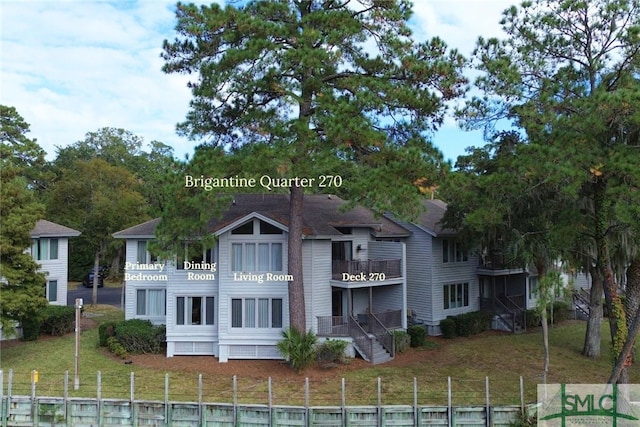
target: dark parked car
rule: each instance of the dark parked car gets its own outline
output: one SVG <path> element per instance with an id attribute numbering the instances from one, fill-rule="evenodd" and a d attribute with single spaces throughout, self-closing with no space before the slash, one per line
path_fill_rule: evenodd
<path id="1" fill-rule="evenodd" d="M 98 287 L 104 287 L 104 279 L 108 272 L 108 268 L 105 266 L 100 266 L 98 269 Z M 92 287 L 94 278 L 95 267 L 93 267 L 85 276 L 83 280 L 83 286 L 88 287 Z"/>

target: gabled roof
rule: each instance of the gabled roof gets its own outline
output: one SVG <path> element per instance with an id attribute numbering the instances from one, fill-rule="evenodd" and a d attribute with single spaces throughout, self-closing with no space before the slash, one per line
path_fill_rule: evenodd
<path id="1" fill-rule="evenodd" d="M 455 230 L 443 228 L 440 223 L 447 209 L 447 204 L 441 200 L 432 200 L 428 199 L 423 202 L 424 210 L 413 223 L 417 227 L 434 237 L 445 237 L 454 236 L 458 233 Z M 395 217 L 391 214 L 389 214 L 390 219 Z"/>
<path id="2" fill-rule="evenodd" d="M 50 221 L 44 220 L 37 220 L 35 227 L 31 230 L 30 235 L 33 238 L 60 237 L 77 237 L 82 233 L 73 229 Z"/>
<path id="3" fill-rule="evenodd" d="M 377 216 L 371 211 L 358 205 L 347 211 L 340 210 L 348 203 L 335 195 L 304 195 L 303 232 L 304 236 L 338 236 L 343 234 L 336 227 L 364 227 L 369 228 L 375 237 L 405 237 L 411 234 L 408 230 L 382 216 Z M 213 218 L 209 223 L 209 231 L 215 234 L 240 219 L 254 216 L 267 218 L 287 228 L 289 227 L 289 194 L 238 194 L 229 199 L 220 199 L 225 205 L 219 218 Z M 153 232 L 161 219 L 156 219 L 115 233 L 114 237 L 120 238 L 153 237 Z"/>
<path id="4" fill-rule="evenodd" d="M 116 238 L 153 238 L 155 235 L 155 230 L 161 219 L 157 218 L 145 222 L 114 233 L 112 236 Z"/>

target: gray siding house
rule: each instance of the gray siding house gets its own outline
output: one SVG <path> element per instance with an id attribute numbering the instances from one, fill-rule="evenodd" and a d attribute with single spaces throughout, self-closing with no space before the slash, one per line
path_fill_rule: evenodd
<path id="1" fill-rule="evenodd" d="M 213 355 L 222 363 L 230 359 L 268 359 L 281 358 L 276 346 L 288 324 L 289 317 L 287 252 L 288 214 L 288 194 L 237 194 L 224 206 L 222 216 L 209 222 L 209 232 L 216 238 L 212 247 L 205 247 L 197 240 L 179 243 L 180 249 L 173 259 L 161 260 L 148 251 L 148 243 L 153 240 L 160 218 L 115 233 L 113 237 L 126 239 L 125 287 L 125 319 L 139 318 L 166 325 L 167 356 L 190 355 Z M 307 326 L 319 336 L 345 339 L 367 360 L 377 363 L 393 358 L 390 329 L 406 328 L 407 312 L 406 250 L 404 240 L 411 234 L 407 229 L 362 207 L 344 210 L 345 202 L 336 196 L 322 195 L 306 195 L 304 202 L 303 229 L 303 267 Z"/>
<path id="2" fill-rule="evenodd" d="M 81 233 L 79 231 L 45 220 L 39 220 L 30 234 L 31 235 L 32 243 L 30 250 L 31 255 L 40 266 L 39 271 L 46 274 L 45 295 L 50 304 L 55 305 L 67 305 L 68 271 L 68 257 L 69 237 L 78 237 Z"/>
<path id="3" fill-rule="evenodd" d="M 479 301 L 478 256 L 463 250 L 455 240 L 456 234 L 453 230 L 443 229 L 439 223 L 446 210 L 446 204 L 439 200 L 425 200 L 423 212 L 414 223 L 408 223 L 397 219 L 390 215 L 388 217 L 410 231 L 411 235 L 406 239 L 407 257 L 407 293 L 409 302 L 408 311 L 414 322 L 426 324 L 429 335 L 440 335 L 439 322 L 446 317 L 480 310 Z"/>

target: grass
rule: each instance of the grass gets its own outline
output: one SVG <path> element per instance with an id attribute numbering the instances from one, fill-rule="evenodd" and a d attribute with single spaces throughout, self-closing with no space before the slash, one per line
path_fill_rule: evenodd
<path id="1" fill-rule="evenodd" d="M 485 380 L 489 378 L 490 400 L 492 404 L 519 404 L 519 378 L 523 377 L 526 402 L 536 401 L 536 385 L 541 382 L 542 348 L 539 330 L 519 335 L 495 333 L 486 333 L 480 336 L 447 340 L 435 338 L 429 347 L 412 349 L 389 364 L 353 369 L 346 367 L 333 375 L 313 376 L 309 379 L 311 405 L 341 405 L 341 376 L 345 380 L 347 405 L 376 405 L 379 377 L 382 404 L 412 404 L 415 377 L 419 404 L 447 405 L 447 382 L 451 377 L 453 405 L 485 404 Z M 96 397 L 99 380 L 102 398 L 129 398 L 133 371 L 135 399 L 164 400 L 165 377 L 170 381 L 169 400 L 198 401 L 198 375 L 192 372 L 170 371 L 165 372 L 123 363 L 111 357 L 98 347 L 98 329 L 83 331 L 80 358 L 82 384 L 79 391 L 73 391 L 74 354 L 75 340 L 73 335 L 27 343 L 1 350 L 0 367 L 4 372 L 4 389 L 7 394 L 8 371 L 12 370 L 12 395 L 29 395 L 31 391 L 31 370 L 39 370 L 38 395 L 62 396 L 64 389 L 64 372 L 69 371 L 69 396 L 74 397 Z M 601 357 L 595 360 L 580 356 L 586 323 L 572 321 L 550 329 L 551 365 L 548 383 L 601 383 L 606 381 L 611 370 L 608 324 L 603 323 Z M 305 401 L 305 373 L 272 379 L 272 403 L 276 405 L 303 405 Z M 231 375 L 202 374 L 202 399 L 208 402 L 231 402 L 233 398 L 233 381 Z M 236 379 L 239 403 L 268 403 L 268 380 L 261 378 L 240 378 Z M 123 312 L 107 306 L 88 307 L 87 313 L 99 321 L 121 319 Z M 631 383 L 640 382 L 640 368 L 634 365 L 629 370 Z M 98 380 L 97 370 L 102 374 Z"/>

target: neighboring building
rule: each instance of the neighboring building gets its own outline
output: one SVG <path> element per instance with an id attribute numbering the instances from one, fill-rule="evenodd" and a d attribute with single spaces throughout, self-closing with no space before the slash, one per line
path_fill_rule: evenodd
<path id="1" fill-rule="evenodd" d="M 32 241 L 30 252 L 33 258 L 40 266 L 39 271 L 46 274 L 45 291 L 46 297 L 50 304 L 57 305 L 67 305 L 68 269 L 68 241 L 70 237 L 76 237 L 82 234 L 78 231 L 46 220 L 39 220 L 30 234 Z"/>
<path id="2" fill-rule="evenodd" d="M 281 358 L 276 346 L 289 322 L 287 245 L 289 197 L 281 194 L 237 194 L 219 218 L 209 222 L 209 232 L 216 237 L 212 247 L 203 247 L 199 241 L 184 242 L 184 250 L 167 262 L 158 259 L 147 250 L 160 218 L 115 233 L 113 237 L 126 239 L 125 291 L 126 298 L 125 319 L 139 318 L 166 325 L 167 355 L 214 355 L 223 363 L 229 359 L 266 359 Z M 406 328 L 407 312 L 406 254 L 404 240 L 412 234 L 403 227 L 362 207 L 343 211 L 346 202 L 335 196 L 323 195 L 306 195 L 304 202 L 303 227 L 303 265 L 307 326 L 321 337 L 338 337 L 349 340 L 362 357 L 375 363 L 387 360 L 394 355 L 389 328 Z"/>
<path id="3" fill-rule="evenodd" d="M 446 317 L 479 310 L 479 296 L 478 257 L 472 253 L 463 249 L 456 240 L 456 234 L 453 230 L 443 229 L 439 223 L 446 210 L 446 204 L 439 200 L 425 200 L 423 212 L 414 223 L 404 222 L 387 215 L 395 221 L 412 232 L 410 237 L 406 239 L 407 253 L 407 284 L 410 315 L 414 322 L 426 324 L 429 335 L 440 335 L 439 322 Z"/>

